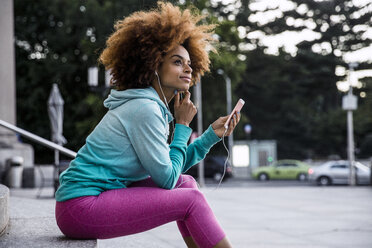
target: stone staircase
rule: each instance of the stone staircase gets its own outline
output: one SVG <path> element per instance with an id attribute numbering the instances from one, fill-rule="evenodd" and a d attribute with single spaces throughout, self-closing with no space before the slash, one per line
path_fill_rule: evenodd
<path id="1" fill-rule="evenodd" d="M 54 216 L 54 198 L 50 197 L 42 199 L 35 199 L 34 191 L 20 190 L 14 195 L 12 195 L 13 189 L 9 195 L 9 189 L 3 185 L 0 185 L 0 230 L 2 230 L 0 238 L 0 247 L 13 248 L 40 248 L 50 248 L 69 247 L 84 248 L 97 247 L 97 240 L 74 240 L 66 238 L 60 231 L 57 226 Z"/>

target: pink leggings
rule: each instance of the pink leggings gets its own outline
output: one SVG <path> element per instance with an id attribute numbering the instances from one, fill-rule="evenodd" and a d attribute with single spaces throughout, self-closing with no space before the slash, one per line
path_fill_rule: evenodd
<path id="1" fill-rule="evenodd" d="M 203 194 L 198 190 L 196 182 L 191 176 L 186 175 L 182 175 L 178 181 L 175 189 L 170 190 L 162 189 L 156 186 L 150 178 L 145 180 L 133 183 L 127 188 L 111 190 L 106 191 L 97 196 L 86 196 L 72 199 L 62 202 L 57 202 L 55 212 L 57 223 L 61 231 L 68 237 L 82 239 L 104 239 L 111 238 L 133 234 L 145 231 L 176 220 L 179 229 L 183 237 L 192 237 L 199 247 L 213 247 L 226 236 L 217 221 Z"/>

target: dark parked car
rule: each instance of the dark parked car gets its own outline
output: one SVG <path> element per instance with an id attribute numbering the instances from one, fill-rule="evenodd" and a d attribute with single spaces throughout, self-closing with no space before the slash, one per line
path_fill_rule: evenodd
<path id="1" fill-rule="evenodd" d="M 213 178 L 216 182 L 220 181 L 222 176 L 223 176 L 224 170 L 225 160 L 226 162 L 227 157 L 223 156 L 207 156 L 204 160 L 204 176 L 207 178 Z M 199 164 L 190 168 L 186 173 L 196 178 L 198 177 L 198 168 Z M 227 160 L 226 167 L 226 171 L 223 180 L 225 180 L 230 177 L 232 176 L 232 169 L 229 162 Z"/>

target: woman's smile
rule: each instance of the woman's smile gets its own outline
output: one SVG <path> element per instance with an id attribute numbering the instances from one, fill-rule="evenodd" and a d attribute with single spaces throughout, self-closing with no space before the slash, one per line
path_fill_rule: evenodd
<path id="1" fill-rule="evenodd" d="M 191 77 L 187 76 L 182 76 L 179 78 L 187 82 L 188 83 L 192 82 L 191 81 Z"/>

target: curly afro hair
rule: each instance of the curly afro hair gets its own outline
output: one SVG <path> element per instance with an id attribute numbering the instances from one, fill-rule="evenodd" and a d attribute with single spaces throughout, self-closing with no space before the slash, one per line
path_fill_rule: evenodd
<path id="1" fill-rule="evenodd" d="M 189 53 L 192 64 L 192 85 L 200 80 L 200 76 L 209 70 L 210 62 L 207 49 L 215 51 L 212 44 L 215 40 L 212 36 L 213 34 L 214 25 L 198 25 L 198 23 L 203 17 L 188 9 L 181 11 L 180 8 L 175 6 L 170 3 L 158 2 L 157 8 L 149 11 L 143 11 L 135 12 L 125 19 L 117 21 L 114 27 L 115 31 L 106 42 L 106 47 L 100 55 L 99 60 L 112 75 L 111 84 L 115 86 L 117 90 L 123 90 L 133 88 L 145 88 L 150 86 L 155 77 L 154 71 L 161 65 L 163 56 L 168 52 L 179 45 L 183 45 Z"/>

